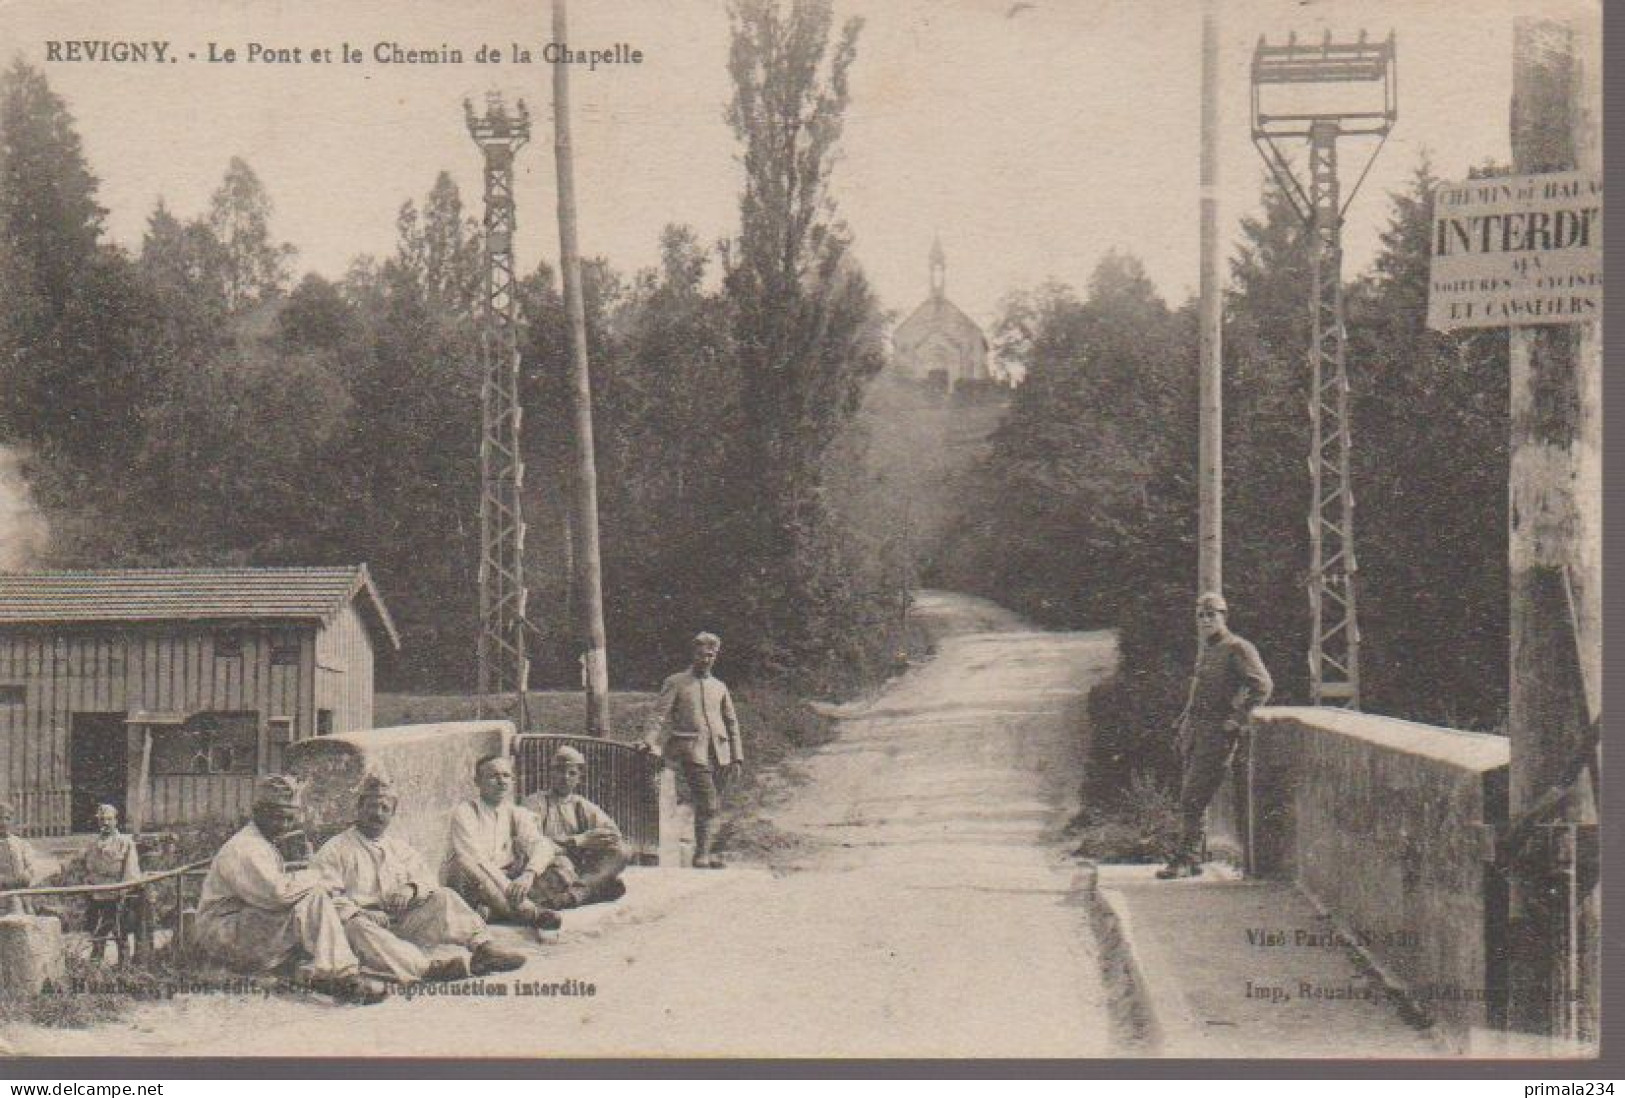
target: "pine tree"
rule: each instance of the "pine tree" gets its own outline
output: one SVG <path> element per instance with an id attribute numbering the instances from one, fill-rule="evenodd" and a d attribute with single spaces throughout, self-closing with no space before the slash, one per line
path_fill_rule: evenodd
<path id="1" fill-rule="evenodd" d="M 106 210 L 96 201 L 98 181 L 89 169 L 73 119 L 64 101 L 51 90 L 43 75 L 18 58 L 0 79 L 0 231 L 50 318 L 58 315 L 74 292 L 79 274 L 96 256 Z"/>
<path id="2" fill-rule="evenodd" d="M 71 113 L 38 71 L 18 60 L 0 78 L 0 279 L 6 292 L 0 302 L 0 421 L 0 442 L 22 442 L 48 461 L 59 458 L 75 467 L 59 471 L 65 495 L 77 493 L 82 478 L 105 485 L 105 474 L 117 472 L 139 427 L 139 412 L 151 401 L 152 365 L 143 345 L 154 312 L 124 255 L 100 243 L 104 210 L 96 200 L 97 181 L 86 162 Z"/>

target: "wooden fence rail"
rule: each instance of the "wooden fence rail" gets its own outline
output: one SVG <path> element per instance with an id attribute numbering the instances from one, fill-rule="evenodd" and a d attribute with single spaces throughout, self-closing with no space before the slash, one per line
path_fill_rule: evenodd
<path id="1" fill-rule="evenodd" d="M 153 915 L 157 908 L 154 899 L 159 887 L 173 885 L 174 897 L 171 931 L 172 955 L 178 958 L 183 939 L 182 914 L 188 907 L 184 893 L 187 879 L 199 879 L 211 863 L 208 859 L 177 868 L 144 875 L 138 880 L 98 885 L 42 886 L 0 891 L 0 912 L 11 910 L 13 900 L 58 899 L 77 901 L 102 897 L 123 899 L 126 895 L 139 894 L 142 900 L 137 908 L 137 922 L 134 932 L 135 943 L 134 960 L 149 960 L 152 955 L 155 926 Z"/>

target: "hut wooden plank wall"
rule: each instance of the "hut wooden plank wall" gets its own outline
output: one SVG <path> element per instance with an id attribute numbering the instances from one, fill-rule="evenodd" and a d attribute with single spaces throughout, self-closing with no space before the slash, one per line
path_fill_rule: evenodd
<path id="1" fill-rule="evenodd" d="M 62 834 L 87 827 L 96 802 L 110 800 L 149 828 L 245 816 L 255 776 L 278 768 L 286 744 L 314 736 L 371 727 L 374 658 L 377 645 L 398 646 L 397 634 L 364 566 L 354 568 L 158 570 L 0 575 L 0 793 L 14 801 L 25 834 Z"/>
<path id="2" fill-rule="evenodd" d="M 372 634 L 355 605 L 347 605 L 336 614 L 331 626 L 315 634 L 315 712 L 319 724 L 331 722 L 332 728 L 319 728 L 319 734 L 366 729 L 372 726 L 374 648 Z"/>

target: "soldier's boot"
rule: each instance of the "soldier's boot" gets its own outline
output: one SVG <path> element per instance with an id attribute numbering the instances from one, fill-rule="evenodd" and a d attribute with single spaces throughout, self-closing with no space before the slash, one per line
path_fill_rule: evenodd
<path id="1" fill-rule="evenodd" d="M 1200 875 L 1202 870 L 1195 852 L 1197 846 L 1187 835 L 1182 837 L 1178 846 L 1165 866 L 1156 871 L 1155 877 L 1160 880 L 1167 880 Z"/>
<path id="2" fill-rule="evenodd" d="M 515 910 L 515 920 L 523 924 L 529 924 L 539 932 L 550 932 L 560 930 L 563 920 L 556 910 L 542 907 L 528 899 L 521 902 Z"/>
<path id="3" fill-rule="evenodd" d="M 696 816 L 694 828 L 695 832 L 695 842 L 692 867 L 697 869 L 708 868 L 711 858 L 711 820 Z"/>
<path id="4" fill-rule="evenodd" d="M 312 990 L 331 996 L 340 1001 L 355 1005 L 374 1005 L 382 1002 L 387 996 L 387 990 L 380 980 L 357 972 L 343 975 L 325 975 L 309 977 L 307 986 Z"/>
<path id="5" fill-rule="evenodd" d="M 492 942 L 487 941 L 476 947 L 468 963 L 469 971 L 476 976 L 482 976 L 498 972 L 504 972 L 516 970 L 524 966 L 526 959 L 522 954 L 501 948 Z"/>
<path id="6" fill-rule="evenodd" d="M 430 962 L 421 979 L 425 982 L 450 982 L 465 979 L 470 975 L 470 967 L 467 959 L 459 956 L 438 959 Z"/>

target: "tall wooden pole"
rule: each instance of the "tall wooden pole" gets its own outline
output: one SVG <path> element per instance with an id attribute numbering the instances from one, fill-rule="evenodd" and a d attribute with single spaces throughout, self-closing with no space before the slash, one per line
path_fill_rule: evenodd
<path id="1" fill-rule="evenodd" d="M 586 726 L 589 735 L 605 736 L 609 728 L 608 663 L 603 610 L 590 378 L 576 220 L 576 205 L 569 117 L 568 64 L 553 64 L 556 159 L 561 258 L 573 372 L 577 455 L 575 530 L 576 587 L 584 642 L 583 677 L 587 703 Z M 566 0 L 552 0 L 553 41 L 562 46 L 568 42 Z"/>
<path id="2" fill-rule="evenodd" d="M 1510 339 L 1511 447 L 1509 502 L 1511 812 L 1514 818 L 1564 782 L 1585 745 L 1584 731 L 1598 715 L 1601 668 L 1601 432 L 1602 428 L 1601 335 L 1597 322 L 1513 328 Z M 1572 886 L 1597 816 L 1589 783 L 1581 777 L 1550 826 L 1541 828 L 1531 867 L 1515 880 L 1512 894 L 1509 1022 L 1515 1027 L 1566 1042 L 1595 1040 L 1599 976 L 1598 897 Z M 1511 134 L 1515 171 L 1520 174 L 1570 170 L 1601 171 L 1601 14 L 1588 11 L 1569 18 L 1520 18 L 1515 25 Z"/>
<path id="3" fill-rule="evenodd" d="M 1201 84 L 1200 225 L 1199 399 L 1200 403 L 1198 573 L 1198 592 L 1222 593 L 1222 404 L 1221 381 L 1222 334 L 1222 293 L 1219 264 L 1218 225 L 1218 34 L 1214 0 L 1206 0 L 1203 7 Z"/>

